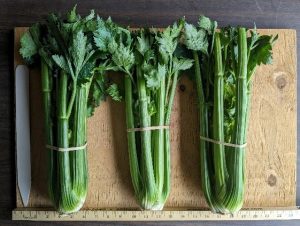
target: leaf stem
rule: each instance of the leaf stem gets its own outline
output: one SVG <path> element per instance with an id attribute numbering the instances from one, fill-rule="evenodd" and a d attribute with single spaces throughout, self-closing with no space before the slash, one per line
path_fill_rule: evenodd
<path id="1" fill-rule="evenodd" d="M 132 182 L 135 192 L 136 196 L 140 196 L 141 190 L 141 177 L 139 167 L 139 163 L 137 154 L 136 141 L 136 137 L 135 132 L 131 131 L 133 132 L 127 132 L 128 145 L 129 159 L 131 176 Z M 125 99 L 126 109 L 125 107 L 126 115 L 126 119 L 127 129 L 130 129 L 135 128 L 133 110 L 132 89 L 132 82 L 131 78 L 132 76 L 126 73 L 125 78 Z M 140 197 L 136 197 L 139 199 L 140 201 Z"/>
<path id="2" fill-rule="evenodd" d="M 146 196 L 143 205 L 147 210 L 153 204 L 148 202 L 154 202 L 155 200 L 156 189 L 155 182 L 154 174 L 153 169 L 154 171 L 153 165 L 151 147 L 151 131 L 141 131 L 141 173 L 143 180 L 145 188 Z M 140 111 L 139 110 L 141 127 L 143 128 L 151 126 L 150 118 L 148 110 L 148 103 L 147 105 L 148 100 L 147 95 L 146 84 L 145 79 L 142 73 L 141 68 L 137 67 L 137 85 L 139 101 L 139 105 Z"/>
<path id="3" fill-rule="evenodd" d="M 172 80 L 172 84 L 169 96 L 169 99 L 167 105 L 166 115 L 165 124 L 168 125 L 170 124 L 171 113 L 173 105 L 175 94 L 177 84 L 178 80 L 178 73 L 180 72 L 176 71 L 174 74 L 174 76 Z"/>
<path id="4" fill-rule="evenodd" d="M 52 78 L 50 74 L 50 70 L 47 65 L 45 61 L 41 58 L 41 77 L 43 97 L 44 120 L 45 132 L 45 138 L 46 144 L 50 145 L 54 145 L 53 132 L 53 124 L 51 116 L 52 106 L 51 94 L 52 88 Z M 55 171 L 57 158 L 56 152 L 51 151 L 53 150 L 48 150 L 48 186 L 49 195 L 54 204 L 57 205 L 57 200 L 55 200 L 57 191 L 56 183 L 57 179 Z"/>
<path id="5" fill-rule="evenodd" d="M 71 96 L 67 109 L 67 116 L 65 117 L 69 118 L 70 118 L 70 117 L 74 103 L 76 95 L 77 87 L 77 79 L 75 79 L 74 81 L 73 79 L 72 86 L 72 92 Z"/>
<path id="6" fill-rule="evenodd" d="M 236 106 L 235 121 L 234 128 L 232 136 L 232 142 L 235 144 L 244 144 L 246 139 L 247 118 L 248 104 L 247 79 L 247 37 L 245 28 L 238 28 L 238 63 L 237 67 L 236 90 Z M 244 178 L 245 152 L 240 148 L 230 148 L 229 152 L 230 154 L 230 162 L 229 166 L 230 174 L 230 187 L 227 193 L 225 201 L 226 208 L 231 212 L 235 212 L 241 208 L 243 203 L 244 191 Z"/>
<path id="7" fill-rule="evenodd" d="M 224 96 L 223 98 L 224 88 L 223 69 L 222 60 L 222 56 L 220 38 L 219 33 L 215 33 L 215 39 L 214 46 L 215 44 L 214 52 L 215 62 L 214 85 L 214 97 L 213 120 L 213 128 L 212 139 L 222 142 L 224 141 L 224 109 L 223 104 Z M 226 166 L 225 157 L 224 146 L 220 144 L 213 144 L 213 156 L 214 166 L 216 185 L 216 193 L 221 201 L 226 192 L 226 177 L 225 179 L 226 171 Z"/>
<path id="8" fill-rule="evenodd" d="M 163 188 L 164 182 L 164 157 L 165 159 L 164 152 L 164 135 L 165 131 L 164 129 L 161 129 L 153 131 L 153 139 L 154 137 L 153 145 L 154 167 L 154 171 L 156 183 L 157 191 L 158 194 L 161 194 Z M 164 125 L 165 117 L 165 88 L 166 90 L 165 83 L 165 78 L 164 76 L 161 80 L 156 99 L 157 105 L 157 112 L 155 115 L 155 124 L 159 126 L 163 126 Z"/>

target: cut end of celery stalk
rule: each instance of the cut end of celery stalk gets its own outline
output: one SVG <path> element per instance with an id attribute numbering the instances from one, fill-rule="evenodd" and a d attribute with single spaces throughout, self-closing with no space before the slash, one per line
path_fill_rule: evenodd
<path id="1" fill-rule="evenodd" d="M 158 211 L 163 209 L 165 203 L 163 203 L 155 202 L 155 203 L 147 201 L 148 200 L 143 200 L 141 206 L 142 209 L 145 210 L 149 210 Z"/>
<path id="2" fill-rule="evenodd" d="M 73 206 L 73 208 L 69 209 L 71 208 L 65 208 L 61 207 L 59 208 L 59 212 L 63 214 L 69 214 L 74 213 L 80 210 L 82 207 L 85 201 L 86 197 L 86 195 L 85 195 L 80 198 L 79 199 L 77 205 Z"/>

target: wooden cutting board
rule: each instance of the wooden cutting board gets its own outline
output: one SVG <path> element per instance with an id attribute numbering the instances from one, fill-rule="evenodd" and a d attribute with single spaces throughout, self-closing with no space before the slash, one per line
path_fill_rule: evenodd
<path id="1" fill-rule="evenodd" d="M 296 30 L 265 29 L 258 31 L 262 34 L 278 34 L 279 38 L 274 47 L 274 60 L 272 65 L 262 66 L 257 70 L 253 83 L 246 163 L 246 186 L 245 207 L 272 207 L 295 206 L 296 202 L 296 83 Z M 105 208 L 120 209 L 134 209 L 138 207 L 135 200 L 129 172 L 125 120 L 124 103 L 115 103 L 109 99 L 96 110 L 94 117 L 88 119 L 89 188 L 84 209 L 101 209 Z M 199 138 L 196 99 L 196 93 L 191 82 L 186 77 L 179 81 L 173 109 L 171 124 L 171 161 L 172 167 L 171 192 L 165 207 L 172 208 L 205 208 L 206 204 L 200 186 Z M 31 124 L 32 188 L 30 198 L 29 207 L 39 208 L 52 206 L 47 194 L 46 163 L 46 151 L 44 147 L 43 132 L 43 115 L 41 106 L 41 91 L 39 70 L 33 67 L 30 71 Z M 20 46 L 19 41 L 21 35 L 27 28 L 15 28 L 15 53 L 14 62 L 15 66 L 23 63 L 18 52 Z M 16 191 L 17 199 L 16 203 L 17 207 L 23 207 L 17 187 Z"/>

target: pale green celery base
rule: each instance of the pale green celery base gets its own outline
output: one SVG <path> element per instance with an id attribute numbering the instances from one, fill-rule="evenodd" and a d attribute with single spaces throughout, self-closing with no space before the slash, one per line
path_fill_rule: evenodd
<path id="1" fill-rule="evenodd" d="M 227 209 L 229 211 L 225 213 L 229 213 L 232 214 L 237 212 L 242 209 L 243 205 L 243 201 L 242 200 L 239 204 L 235 204 L 237 205 L 233 208 Z"/>
<path id="2" fill-rule="evenodd" d="M 216 204 L 214 204 L 210 207 L 212 212 L 216 213 L 225 214 L 233 214 L 241 210 L 243 206 L 243 201 L 242 199 L 239 203 L 235 203 L 232 207 L 229 206 L 219 205 L 219 202 L 216 206 Z"/>
<path id="3" fill-rule="evenodd" d="M 158 211 L 163 209 L 165 203 L 163 202 L 164 203 L 158 202 L 152 202 L 152 201 L 150 202 L 144 199 L 145 200 L 142 200 L 141 204 L 141 208 L 144 210 L 151 210 Z"/>
<path id="4" fill-rule="evenodd" d="M 152 210 L 158 211 L 156 210 L 162 210 L 164 207 L 164 203 L 158 203 L 152 207 Z"/>
<path id="5" fill-rule="evenodd" d="M 86 194 L 82 195 L 79 199 L 79 201 L 76 206 L 73 207 L 73 209 L 65 209 L 61 207 L 59 208 L 59 212 L 63 214 L 69 214 L 74 213 L 80 210 L 84 204 L 86 199 Z"/>

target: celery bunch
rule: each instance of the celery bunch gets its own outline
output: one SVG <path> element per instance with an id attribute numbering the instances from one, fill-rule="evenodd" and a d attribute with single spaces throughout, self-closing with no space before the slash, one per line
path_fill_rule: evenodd
<path id="1" fill-rule="evenodd" d="M 109 33 L 98 31 L 95 34 L 95 42 L 100 42 L 99 48 L 106 48 L 110 51 L 112 58 L 111 70 L 120 71 L 125 75 L 124 83 L 126 110 L 126 115 L 128 146 L 132 182 L 138 202 L 143 209 L 159 210 L 162 209 L 170 191 L 170 134 L 169 129 L 162 128 L 151 130 L 151 126 L 169 126 L 171 113 L 176 87 L 180 72 L 189 68 L 193 65 L 191 60 L 175 55 L 175 51 L 178 45 L 181 31 L 183 26 L 183 22 L 175 23 L 172 27 L 168 27 L 163 31 L 142 29 L 133 33 L 116 25 L 110 24 L 101 28 Z M 114 99 L 120 99 L 119 94 L 114 87 L 110 93 Z M 107 39 L 107 46 L 103 47 L 101 40 Z M 143 131 L 131 131 L 135 128 L 141 128 Z"/>
<path id="2" fill-rule="evenodd" d="M 250 31 L 250 36 L 247 36 L 247 29 L 240 27 L 236 28 L 232 27 L 223 28 L 216 32 L 217 23 L 204 16 L 201 16 L 196 27 L 186 22 L 184 30 L 184 42 L 187 48 L 192 52 L 195 63 L 195 74 L 196 86 L 198 97 L 200 124 L 200 133 L 201 175 L 202 189 L 209 205 L 214 212 L 227 213 L 237 212 L 243 206 L 244 192 L 244 186 L 245 148 L 248 119 L 249 108 L 251 89 L 251 79 L 257 66 L 263 64 L 268 64 L 272 62 L 272 46 L 277 37 L 257 34 L 256 29 Z M 204 138 L 210 138 L 217 142 L 209 142 Z M 224 143 L 234 144 L 236 146 L 233 147 Z"/>
<path id="3" fill-rule="evenodd" d="M 63 213 L 70 213 L 79 210 L 82 206 L 86 198 L 88 181 L 88 176 L 87 155 L 85 145 L 87 141 L 86 136 L 86 119 L 93 113 L 94 109 L 104 97 L 106 90 L 106 84 L 104 75 L 105 67 L 100 71 L 94 71 L 95 65 L 101 62 L 104 66 L 105 55 L 104 51 L 94 50 L 93 33 L 97 28 L 98 25 L 93 11 L 86 17 L 82 18 L 76 12 L 76 5 L 73 10 L 67 14 L 67 19 L 65 20 L 54 14 L 49 15 L 45 23 L 37 24 L 33 25 L 21 38 L 21 47 L 20 52 L 25 61 L 30 64 L 36 62 L 40 62 L 44 114 L 45 122 L 45 144 L 59 148 L 80 147 L 84 147 L 79 150 L 73 151 L 56 151 L 48 147 L 48 175 L 49 193 L 55 207 L 59 211 Z"/>

